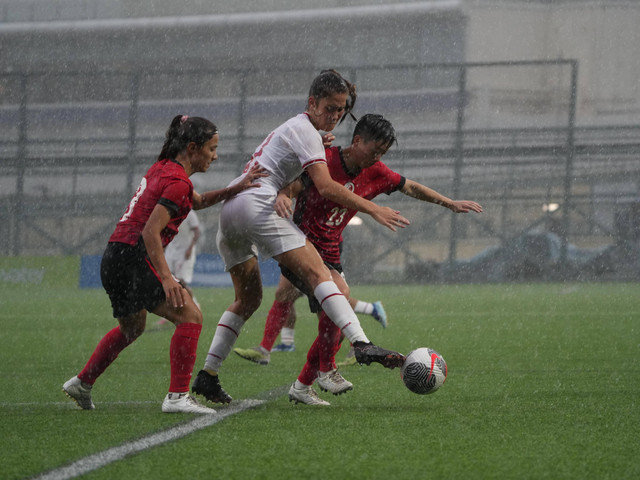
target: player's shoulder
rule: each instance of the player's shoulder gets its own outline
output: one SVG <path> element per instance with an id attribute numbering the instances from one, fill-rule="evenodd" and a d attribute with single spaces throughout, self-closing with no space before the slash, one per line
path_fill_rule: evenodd
<path id="1" fill-rule="evenodd" d="M 158 160 L 152 164 L 148 170 L 147 174 L 157 175 L 165 177 L 175 176 L 188 178 L 185 171 L 183 166 L 178 162 L 174 160 L 166 158 L 168 159 Z"/>
<path id="2" fill-rule="evenodd" d="M 386 165 L 382 160 L 381 160 L 377 162 L 371 167 L 374 168 L 380 171 L 394 171 Z"/>
<path id="3" fill-rule="evenodd" d="M 288 131 L 292 131 L 301 132 L 305 134 L 320 137 L 320 135 L 316 128 L 312 124 L 307 113 L 301 113 L 291 118 L 279 127 L 283 130 Z"/>
<path id="4" fill-rule="evenodd" d="M 157 187 L 164 191 L 165 189 L 177 190 L 186 195 L 193 193 L 193 185 L 182 165 L 177 162 L 169 160 L 170 161 L 161 161 L 155 163 L 159 164 L 151 176 Z"/>
<path id="5" fill-rule="evenodd" d="M 328 162 L 340 162 L 341 160 L 341 148 L 337 146 L 331 146 L 329 147 L 325 147 L 325 152 L 326 158 Z"/>
<path id="6" fill-rule="evenodd" d="M 376 176 L 381 176 L 386 177 L 394 175 L 400 175 L 390 168 L 382 161 L 379 161 L 370 167 L 363 171 L 368 171 L 369 176 L 373 177 Z"/>

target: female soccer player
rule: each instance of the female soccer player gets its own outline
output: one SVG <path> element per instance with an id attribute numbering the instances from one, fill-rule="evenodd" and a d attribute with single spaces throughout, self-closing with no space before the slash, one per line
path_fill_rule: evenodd
<path id="1" fill-rule="evenodd" d="M 63 391 L 83 409 L 95 409 L 90 393 L 96 380 L 124 349 L 144 332 L 148 310 L 169 320 L 177 326 L 170 345 L 171 376 L 169 390 L 162 404 L 162 412 L 216 413 L 213 409 L 202 406 L 188 393 L 191 374 L 196 357 L 197 342 L 202 328 L 202 314 L 186 290 L 171 274 L 164 255 L 164 248 L 176 234 L 181 223 L 192 208 L 199 209 L 207 207 L 247 189 L 261 187 L 252 181 L 266 175 L 259 167 L 251 169 L 241 181 L 224 189 L 207 192 L 201 195 L 194 191 L 189 176 L 197 172 L 206 172 L 212 162 L 216 160 L 219 137 L 216 126 L 206 118 L 177 115 L 171 122 L 162 150 L 157 160 L 144 176 L 133 198 L 110 238 L 101 262 L 101 281 L 110 298 L 114 316 L 120 324 L 105 335 L 80 373 L 63 384 Z"/>
<path id="2" fill-rule="evenodd" d="M 380 160 L 397 139 L 392 124 L 381 115 L 366 114 L 356 123 L 351 144 L 343 149 L 337 146 L 326 149 L 328 167 L 332 178 L 339 183 L 350 186 L 353 192 L 368 199 L 373 199 L 379 194 L 399 191 L 414 198 L 444 206 L 456 213 L 481 212 L 483 208 L 474 201 L 454 201 L 425 186 L 404 177 L 390 169 Z M 276 211 L 283 216 L 293 215 L 295 222 L 314 245 L 330 271 L 334 280 L 345 296 L 349 297 L 349 288 L 343 275 L 340 244 L 344 228 L 357 212 L 322 197 L 312 183 L 304 175 L 281 191 L 275 205 Z M 321 389 L 337 395 L 353 389 L 352 383 L 344 379 L 336 369 L 335 356 L 342 340 L 341 332 L 326 316 L 309 291 L 305 291 L 310 300 L 311 310 L 319 315 L 319 334 L 308 353 L 307 361 L 297 380 L 289 391 L 289 400 L 314 405 L 329 405 L 319 397 L 311 387 L 316 380 Z M 298 288 L 304 291 L 304 284 L 283 269 L 286 279 L 281 277 L 278 289 L 281 296 L 286 296 Z M 269 317 L 265 330 L 281 328 L 284 318 Z M 291 197 L 297 197 L 295 211 L 291 210 Z"/>
<path id="3" fill-rule="evenodd" d="M 262 285 L 257 257 L 259 249 L 263 257 L 272 257 L 304 281 L 332 320 L 342 331 L 354 346 L 357 360 L 361 363 L 377 362 L 388 368 L 400 367 L 405 359 L 402 354 L 375 346 L 369 341 L 349 303 L 335 283 L 317 251 L 291 219 L 279 217 L 274 208 L 274 203 L 279 191 L 306 171 L 321 195 L 349 208 L 369 214 L 378 222 L 394 231 L 409 224 L 408 220 L 391 208 L 379 206 L 354 194 L 331 178 L 327 165 L 322 137 L 317 130 L 332 131 L 344 114 L 350 112 L 356 97 L 355 87 L 334 70 L 324 70 L 314 80 L 310 88 L 306 111 L 290 119 L 270 133 L 257 149 L 248 163 L 246 169 L 260 164 L 270 175 L 258 180 L 263 188 L 247 190 L 224 202 L 221 212 L 217 240 L 218 250 L 231 276 L 235 291 L 235 300 L 222 315 L 215 332 L 204 367 L 193 382 L 192 391 L 205 396 L 209 401 L 227 403 L 232 399 L 220 386 L 218 375 L 219 368 L 231 351 L 245 321 L 251 317 L 262 301 Z"/>
<path id="4" fill-rule="evenodd" d="M 358 121 L 355 127 L 351 145 L 342 150 L 338 146 L 327 150 L 327 159 L 331 175 L 338 183 L 350 185 L 354 193 L 371 200 L 381 193 L 389 194 L 397 190 L 413 198 L 443 206 L 457 213 L 482 212 L 482 207 L 475 202 L 464 200 L 458 201 L 452 200 L 425 186 L 406 178 L 391 170 L 380 160 L 396 140 L 395 132 L 390 122 L 380 115 L 366 114 Z M 302 191 L 297 200 L 295 214 L 296 222 L 314 245 L 331 271 L 333 277 L 345 295 L 349 297 L 349 288 L 343 276 L 340 255 L 340 240 L 342 232 L 349 221 L 357 212 L 322 198 L 315 187 L 307 182 L 307 187 L 303 191 L 304 177 L 280 194 L 276 202 L 276 210 L 282 215 L 291 215 L 291 197 Z M 321 389 L 337 395 L 352 389 L 353 385 L 342 377 L 336 368 L 335 356 L 342 340 L 341 333 L 310 296 L 312 311 L 319 312 L 319 334 L 308 353 L 306 363 L 289 393 L 290 400 L 308 404 L 329 405 L 316 395 L 308 397 L 299 393 L 310 390 L 316 380 Z M 286 277 L 300 288 L 305 286 L 289 273 Z"/>

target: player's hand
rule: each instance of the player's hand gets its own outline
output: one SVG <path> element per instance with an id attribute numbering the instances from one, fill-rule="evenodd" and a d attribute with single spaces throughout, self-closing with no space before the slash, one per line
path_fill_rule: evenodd
<path id="1" fill-rule="evenodd" d="M 274 205 L 274 208 L 279 217 L 284 218 L 289 218 L 293 213 L 293 203 L 291 199 L 287 194 L 279 193 L 276 198 Z"/>
<path id="2" fill-rule="evenodd" d="M 458 213 L 466 213 L 472 211 L 478 213 L 482 213 L 483 209 L 481 205 L 475 202 L 471 201 L 461 200 L 463 201 L 453 201 L 450 207 L 449 207 L 453 212 Z"/>
<path id="3" fill-rule="evenodd" d="M 241 181 L 236 185 L 239 190 L 235 193 L 251 188 L 258 188 L 262 185 L 253 183 L 258 178 L 268 177 L 269 175 L 268 171 L 263 167 L 258 164 L 256 164 L 249 170 Z"/>
<path id="4" fill-rule="evenodd" d="M 323 146 L 326 148 L 330 147 L 335 139 L 336 138 L 334 134 L 332 133 L 326 133 L 326 134 L 322 136 Z"/>
<path id="5" fill-rule="evenodd" d="M 174 308 L 182 308 L 186 304 L 188 292 L 184 288 L 173 276 L 162 281 L 163 288 L 165 293 L 166 299 L 168 305 Z"/>
<path id="6" fill-rule="evenodd" d="M 385 226 L 396 233 L 397 228 L 404 228 L 409 225 L 410 225 L 410 221 L 401 215 L 400 216 L 400 212 L 395 210 L 388 207 L 378 207 L 371 215 L 377 222 Z"/>

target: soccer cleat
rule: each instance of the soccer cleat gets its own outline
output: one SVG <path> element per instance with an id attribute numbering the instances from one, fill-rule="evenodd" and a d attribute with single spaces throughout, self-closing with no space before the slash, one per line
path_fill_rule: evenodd
<path id="1" fill-rule="evenodd" d="M 194 397 L 185 392 L 186 393 L 168 393 L 162 404 L 162 413 L 186 413 L 209 414 L 214 414 L 217 412 L 213 409 L 199 404 Z"/>
<path id="2" fill-rule="evenodd" d="M 274 352 L 294 352 L 295 350 L 295 344 L 286 344 L 282 343 L 273 347 L 271 351 Z"/>
<path id="3" fill-rule="evenodd" d="M 222 389 L 217 375 L 211 375 L 207 372 L 203 370 L 200 370 L 192 384 L 192 392 L 203 396 L 208 400 L 215 403 L 229 403 L 232 401 L 232 397 Z"/>
<path id="4" fill-rule="evenodd" d="M 306 386 L 302 389 L 295 388 L 295 382 L 291 387 L 288 394 L 289 400 L 295 402 L 296 404 L 301 403 L 308 405 L 318 405 L 327 406 L 331 404 L 325 401 L 320 398 L 315 390 L 310 386 Z"/>
<path id="5" fill-rule="evenodd" d="M 329 392 L 335 395 L 339 395 L 353 389 L 353 384 L 342 377 L 338 370 L 336 369 L 328 372 L 319 372 L 317 380 L 318 385 L 321 389 L 321 390 Z"/>
<path id="6" fill-rule="evenodd" d="M 63 384 L 62 390 L 68 397 L 75 401 L 80 408 L 87 410 L 95 409 L 95 406 L 92 401 L 91 394 L 92 385 L 84 383 L 76 376 L 75 376 Z"/>
<path id="7" fill-rule="evenodd" d="M 377 301 L 373 303 L 373 311 L 372 316 L 381 324 L 383 328 L 387 328 L 387 316 L 381 301 Z"/>
<path id="8" fill-rule="evenodd" d="M 245 359 L 261 365 L 265 365 L 269 364 L 270 360 L 270 352 L 264 352 L 261 347 L 252 347 L 247 349 L 237 348 L 234 349 L 234 352 L 241 357 Z"/>
<path id="9" fill-rule="evenodd" d="M 379 363 L 386 368 L 392 369 L 403 365 L 405 357 L 400 353 L 382 348 L 371 343 L 367 343 L 361 341 L 353 343 L 356 361 L 361 364 L 369 365 L 373 362 Z"/>

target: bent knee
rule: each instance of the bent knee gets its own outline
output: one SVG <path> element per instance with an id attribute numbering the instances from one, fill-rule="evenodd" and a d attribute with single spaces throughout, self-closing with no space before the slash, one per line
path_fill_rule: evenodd
<path id="1" fill-rule="evenodd" d="M 262 300 L 262 293 L 256 293 L 255 295 L 245 296 L 237 301 L 236 301 L 231 310 L 237 313 L 244 318 L 247 319 L 260 307 Z"/>
<path id="2" fill-rule="evenodd" d="M 126 339 L 129 344 L 135 341 L 139 337 L 141 336 L 145 329 L 144 325 L 140 326 L 128 326 L 124 327 L 120 324 L 120 330 Z"/>
<path id="3" fill-rule="evenodd" d="M 203 323 L 203 315 L 200 309 L 196 308 L 195 309 L 191 309 L 187 312 L 185 312 L 186 314 L 184 317 L 184 321 L 180 322 L 183 323 L 192 323 L 200 325 L 204 324 Z"/>
<path id="4" fill-rule="evenodd" d="M 129 344 L 131 343 L 141 336 L 145 330 L 146 322 L 146 315 L 136 314 L 124 317 L 118 319 L 120 331 L 124 336 Z"/>
<path id="5" fill-rule="evenodd" d="M 250 301 L 243 304 L 243 309 L 245 313 L 245 318 L 247 318 L 251 316 L 260 306 L 262 301 L 262 296 L 259 296 L 254 298 Z"/>

